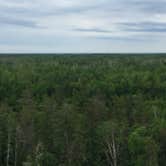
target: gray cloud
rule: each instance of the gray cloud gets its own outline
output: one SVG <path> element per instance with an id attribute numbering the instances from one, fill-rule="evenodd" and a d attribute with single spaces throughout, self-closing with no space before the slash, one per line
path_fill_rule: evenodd
<path id="1" fill-rule="evenodd" d="M 75 30 L 73 31 L 86 32 L 90 32 L 103 33 L 110 33 L 112 32 L 106 29 L 94 28 L 76 28 L 72 30 Z"/>
<path id="2" fill-rule="evenodd" d="M 166 23 L 150 22 L 138 22 L 140 23 L 134 22 L 136 23 L 131 22 L 127 22 L 125 23 L 121 23 L 119 24 L 121 28 L 125 31 L 134 32 L 157 32 L 162 33 L 164 32 L 165 34 L 166 30 Z"/>
<path id="3" fill-rule="evenodd" d="M 30 6 L 23 5 L 22 1 L 14 1 L 16 2 L 13 4 L 18 4 L 19 5 L 13 5 L 11 2 L 12 5 L 4 5 L 2 1 L 2 5 L 0 7 L 0 13 L 5 14 L 9 14 L 7 15 L 13 14 L 31 16 L 36 17 L 40 17 L 52 15 L 61 15 L 73 13 L 77 13 L 84 12 L 92 10 L 94 10 L 101 7 L 101 3 L 103 6 L 107 0 L 106 1 L 100 0 L 97 2 L 96 2 L 93 0 L 88 1 L 88 0 L 83 1 L 81 0 L 71 0 L 73 3 L 73 5 L 66 6 L 68 5 L 63 5 L 63 2 L 68 2 L 68 0 L 62 0 L 62 2 L 59 0 L 51 1 L 49 2 L 51 3 L 46 3 L 48 1 L 42 0 L 29 0 L 29 2 Z M 86 3 L 89 2 L 92 1 L 91 3 Z M 79 2 L 78 4 L 76 3 L 78 1 Z M 6 0 L 7 2 L 10 0 Z M 74 5 L 75 4 L 76 4 L 78 5 Z M 57 3 L 55 2 L 57 1 Z M 41 5 L 40 3 L 41 1 Z M 1 0 L 0 1 L 1 3 Z M 52 3 L 53 2 L 55 3 Z M 93 2 L 95 3 L 92 3 Z"/>
<path id="4" fill-rule="evenodd" d="M 108 40 L 115 41 L 130 42 L 134 42 L 132 41 L 137 42 L 143 42 L 145 39 L 139 36 L 124 37 L 120 37 L 116 36 L 118 37 L 110 36 L 106 36 L 108 37 L 102 36 L 100 37 L 96 37 L 96 39 L 102 40 L 106 40 L 110 41 Z"/>
<path id="5" fill-rule="evenodd" d="M 148 13 L 146 12 L 151 13 L 166 13 L 166 1 L 162 0 L 145 0 L 147 1 L 143 0 L 135 0 L 137 1 L 132 1 L 129 3 L 133 6 L 134 6 L 142 11 Z"/>
<path id="6" fill-rule="evenodd" d="M 20 26 L 34 28 L 39 28 L 39 26 L 35 23 L 37 22 L 27 20 L 23 20 L 9 17 L 4 17 L 0 16 L 0 24 L 3 25 L 7 25 L 5 24 L 10 25 Z"/>

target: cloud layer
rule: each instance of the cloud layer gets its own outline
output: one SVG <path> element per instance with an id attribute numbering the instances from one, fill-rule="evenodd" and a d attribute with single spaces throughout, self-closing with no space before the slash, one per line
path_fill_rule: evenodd
<path id="1" fill-rule="evenodd" d="M 50 1 L 42 0 L 0 0 L 0 52 L 162 52 L 166 51 L 165 42 L 166 44 L 166 0 L 89 0 L 48 0 Z"/>

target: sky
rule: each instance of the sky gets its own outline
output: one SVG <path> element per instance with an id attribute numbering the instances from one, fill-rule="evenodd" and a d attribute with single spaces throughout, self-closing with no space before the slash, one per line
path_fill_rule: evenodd
<path id="1" fill-rule="evenodd" d="M 144 52 L 166 52 L 166 0 L 0 0 L 0 53 L 78 53 L 118 53 L 137 52 L 135 53 Z"/>

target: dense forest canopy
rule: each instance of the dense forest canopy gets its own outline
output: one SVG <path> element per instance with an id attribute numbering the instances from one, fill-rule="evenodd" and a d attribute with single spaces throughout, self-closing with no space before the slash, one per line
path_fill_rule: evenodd
<path id="1" fill-rule="evenodd" d="M 166 159 L 166 56 L 162 55 L 96 55 L 0 55 L 0 166 L 108 166 L 164 166 Z"/>

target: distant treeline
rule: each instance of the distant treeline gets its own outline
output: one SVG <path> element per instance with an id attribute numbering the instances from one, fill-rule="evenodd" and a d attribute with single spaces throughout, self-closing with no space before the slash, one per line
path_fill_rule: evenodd
<path id="1" fill-rule="evenodd" d="M 166 158 L 166 58 L 165 54 L 138 55 L 106 54 L 86 54 L 77 55 L 73 54 L 63 55 L 45 54 L 32 55 L 22 54 L 16 55 L 0 54 L 0 166 L 165 166 Z"/>

